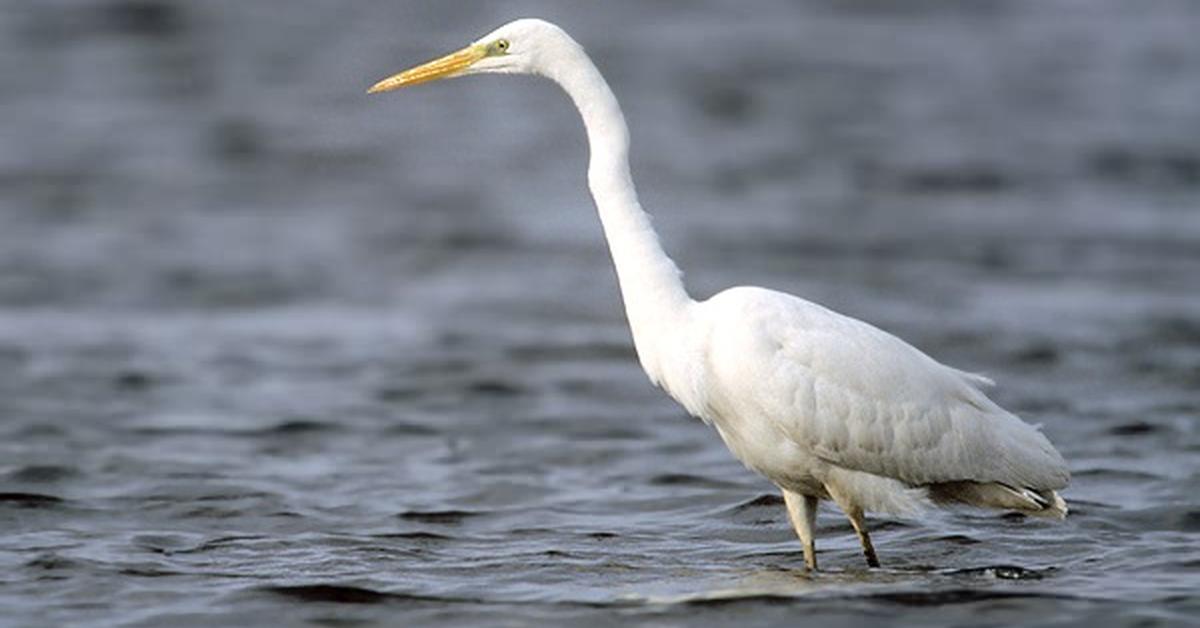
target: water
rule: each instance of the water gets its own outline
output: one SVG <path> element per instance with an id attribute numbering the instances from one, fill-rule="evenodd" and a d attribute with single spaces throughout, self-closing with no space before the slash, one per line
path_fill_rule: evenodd
<path id="1" fill-rule="evenodd" d="M 1186 1 L 811 3 L 604 3 L 566 8 L 558 3 L 211 2 L 65 1 L 6 4 L 0 11 L 0 625 L 20 626 L 317 624 L 596 625 L 862 624 L 1177 624 L 1200 616 L 1200 147 L 1200 8 Z M 1043 427 L 1072 465 L 1071 516 L 1060 524 L 971 511 L 871 521 L 885 570 L 866 571 L 849 527 L 832 509 L 819 516 L 820 574 L 809 575 L 772 486 L 737 465 L 710 431 L 652 388 L 636 366 L 599 227 L 584 190 L 585 144 L 573 110 L 557 90 L 532 79 L 479 78 L 366 99 L 368 84 L 525 14 L 558 20 L 589 46 L 629 114 L 642 197 L 698 296 L 743 282 L 785 289 L 888 328 L 949 363 L 997 378 L 997 400 Z"/>

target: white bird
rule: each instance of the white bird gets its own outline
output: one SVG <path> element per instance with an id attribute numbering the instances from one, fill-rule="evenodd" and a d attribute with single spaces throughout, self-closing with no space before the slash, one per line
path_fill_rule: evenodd
<path id="1" fill-rule="evenodd" d="M 1063 458 L 1040 431 L 992 402 L 982 390 L 992 384 L 987 378 L 945 366 L 890 333 L 791 295 L 758 287 L 733 287 L 703 301 L 693 300 L 684 288 L 681 272 L 664 251 L 649 218 L 639 203 L 628 165 L 629 132 L 617 99 L 582 47 L 558 26 L 538 19 L 519 19 L 503 26 L 461 50 L 384 79 L 369 89 L 373 94 L 439 79 L 481 73 L 533 74 L 550 78 L 568 93 L 582 116 L 590 147 L 588 181 L 610 249 L 639 361 L 649 378 L 695 416 L 713 426 L 737 459 L 780 487 L 791 522 L 802 543 L 806 568 L 816 570 L 814 531 L 819 500 L 831 500 L 843 510 L 856 531 L 869 566 L 879 565 L 863 519 L 866 511 L 911 515 L 930 505 L 958 503 L 1064 518 L 1068 507 L 1056 491 L 1068 485 L 1069 474 Z"/>

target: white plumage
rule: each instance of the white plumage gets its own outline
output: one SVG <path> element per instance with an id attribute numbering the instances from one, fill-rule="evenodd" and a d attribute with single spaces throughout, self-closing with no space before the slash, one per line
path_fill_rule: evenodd
<path id="1" fill-rule="evenodd" d="M 872 326 L 786 294 L 757 288 L 734 288 L 696 306 L 698 322 L 711 330 L 702 342 L 707 354 L 701 376 L 705 393 L 700 416 L 712 422 L 741 459 L 782 486 L 804 493 L 820 493 L 814 483 L 838 483 L 848 470 L 854 479 L 867 474 L 913 486 L 965 481 L 1006 483 L 1015 487 L 1056 488 L 1065 486 L 1068 476 L 1062 459 L 1040 432 L 994 404 L 981 390 L 988 379 L 946 367 L 899 339 Z M 866 510 L 908 512 L 921 505 L 887 495 L 882 501 L 864 496 L 854 500 Z M 774 451 L 780 442 L 803 445 L 797 455 L 812 457 L 797 479 L 794 463 Z M 852 485 L 840 488 L 853 494 Z"/>
<path id="2" fill-rule="evenodd" d="M 1068 509 L 1056 492 L 1070 480 L 1065 462 L 1041 432 L 993 403 L 982 390 L 992 384 L 986 378 L 945 366 L 901 340 L 870 325 L 787 294 L 756 287 L 734 287 L 699 303 L 686 294 L 679 271 L 662 249 L 648 217 L 639 204 L 628 167 L 629 133 L 615 96 L 581 47 L 556 25 L 530 19 L 511 22 L 464 49 L 378 82 L 370 91 L 380 92 L 437 79 L 483 72 L 538 74 L 557 82 L 573 99 L 583 118 L 591 150 L 588 181 L 608 240 L 639 359 L 649 377 L 695 416 L 714 426 L 735 457 L 782 489 L 791 520 L 803 544 L 806 564 L 815 569 L 815 517 L 818 500 L 832 500 L 846 513 L 858 534 L 870 566 L 879 564 L 862 518 L 868 510 L 910 515 L 933 503 L 962 503 L 1062 518 Z"/>

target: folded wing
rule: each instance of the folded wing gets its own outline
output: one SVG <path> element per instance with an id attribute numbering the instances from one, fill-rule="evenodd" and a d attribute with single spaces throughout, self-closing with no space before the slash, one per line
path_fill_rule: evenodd
<path id="1" fill-rule="evenodd" d="M 713 329 L 713 350 L 732 356 L 730 345 L 738 345 L 740 368 L 720 368 L 723 377 L 744 380 L 720 383 L 751 393 L 758 411 L 773 421 L 785 436 L 829 464 L 891 478 L 916 486 L 955 481 L 994 482 L 1035 489 L 1056 489 L 1067 485 L 1069 476 L 1063 459 L 1039 430 L 996 405 L 980 389 L 990 383 L 988 379 L 944 366 L 900 339 L 870 325 L 785 294 L 759 289 L 735 289 L 738 329 Z"/>

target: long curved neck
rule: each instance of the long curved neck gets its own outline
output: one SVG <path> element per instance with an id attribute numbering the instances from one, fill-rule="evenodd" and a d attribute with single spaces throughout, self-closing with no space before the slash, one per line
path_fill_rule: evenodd
<path id="1" fill-rule="evenodd" d="M 691 301 L 683 285 L 681 272 L 663 250 L 650 218 L 640 205 L 629 169 L 629 132 L 617 100 L 598 70 L 576 43 L 547 75 L 561 85 L 577 106 L 586 128 L 591 152 L 588 173 L 588 180 L 614 263 L 627 315 L 640 361 L 652 380 L 659 384 L 662 372 L 658 363 L 662 356 L 660 341 L 680 326 Z"/>

